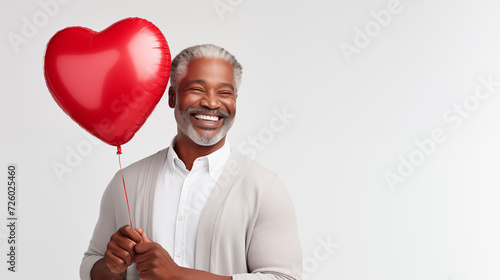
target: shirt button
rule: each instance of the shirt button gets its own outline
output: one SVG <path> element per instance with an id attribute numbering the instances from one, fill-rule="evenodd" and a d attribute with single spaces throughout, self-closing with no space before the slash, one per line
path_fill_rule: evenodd
<path id="1" fill-rule="evenodd" d="M 178 253 L 177 256 L 177 258 L 181 258 L 181 253 Z"/>
<path id="2" fill-rule="evenodd" d="M 179 219 L 181 221 L 183 221 L 185 217 L 186 216 L 180 216 Z"/>

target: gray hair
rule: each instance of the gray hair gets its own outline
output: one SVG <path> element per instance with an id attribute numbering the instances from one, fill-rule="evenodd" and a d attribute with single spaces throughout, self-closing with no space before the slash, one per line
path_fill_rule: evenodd
<path id="1" fill-rule="evenodd" d="M 218 58 L 223 59 L 231 64 L 234 72 L 235 92 L 238 90 L 241 83 L 242 70 L 242 66 L 236 59 L 233 55 L 223 48 L 212 44 L 204 44 L 190 47 L 183 50 L 174 58 L 171 64 L 171 84 L 176 91 L 180 82 L 187 74 L 187 68 L 190 61 L 196 58 L 206 57 L 211 58 Z"/>

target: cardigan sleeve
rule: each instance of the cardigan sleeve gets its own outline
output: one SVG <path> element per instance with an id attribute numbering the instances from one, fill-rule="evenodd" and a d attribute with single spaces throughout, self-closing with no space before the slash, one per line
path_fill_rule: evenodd
<path id="1" fill-rule="evenodd" d="M 166 155 L 167 149 L 165 149 L 134 163 L 122 170 L 124 175 L 130 208 L 136 210 L 130 212 L 130 217 L 129 216 L 122 178 L 122 172 L 118 171 L 108 185 L 102 197 L 100 208 L 100 214 L 87 250 L 84 255 L 80 268 L 80 277 L 84 280 L 90 280 L 90 273 L 95 262 L 104 257 L 104 255 L 111 237 L 118 229 L 125 225 L 130 224 L 130 218 L 133 222 L 134 227 L 140 227 L 144 229 L 150 229 L 151 227 L 149 220 L 140 219 L 143 216 L 151 215 L 151 203 L 143 203 L 152 199 L 151 192 L 154 188 L 158 175 L 160 172 Z M 140 278 L 134 264 L 127 268 L 125 279 L 131 280 Z"/>
<path id="2" fill-rule="evenodd" d="M 113 184 L 118 180 L 116 175 L 111 181 L 105 191 L 102 198 L 100 208 L 100 214 L 91 240 L 88 249 L 85 253 L 80 268 L 80 278 L 83 280 L 91 280 L 90 273 L 93 266 L 98 260 L 104 257 L 104 254 L 111 236 L 113 234 L 117 231 L 117 224 L 115 216 L 115 210 L 113 198 Z"/>
<path id="3" fill-rule="evenodd" d="M 248 250 L 247 260 L 248 270 L 252 273 L 232 275 L 233 280 L 302 280 L 302 255 L 295 212 L 291 198 L 283 183 L 276 176 L 272 187 L 268 188 L 264 194 L 258 211 L 258 215 L 253 230 Z"/>

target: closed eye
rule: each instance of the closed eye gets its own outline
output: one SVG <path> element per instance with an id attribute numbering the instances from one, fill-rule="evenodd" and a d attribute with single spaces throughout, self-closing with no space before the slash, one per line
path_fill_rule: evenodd
<path id="1" fill-rule="evenodd" d="M 197 88 L 191 88 L 188 90 L 192 91 L 196 91 L 201 92 L 204 90 L 201 88 L 195 87 Z"/>

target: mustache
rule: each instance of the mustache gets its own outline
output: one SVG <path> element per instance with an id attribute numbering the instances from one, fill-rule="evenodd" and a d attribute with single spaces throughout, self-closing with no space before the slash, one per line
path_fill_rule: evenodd
<path id="1" fill-rule="evenodd" d="M 191 108 L 186 111 L 187 114 L 211 114 L 220 115 L 226 118 L 230 116 L 229 113 L 226 112 L 221 110 L 214 110 L 199 108 Z"/>

